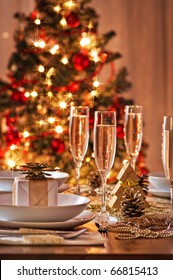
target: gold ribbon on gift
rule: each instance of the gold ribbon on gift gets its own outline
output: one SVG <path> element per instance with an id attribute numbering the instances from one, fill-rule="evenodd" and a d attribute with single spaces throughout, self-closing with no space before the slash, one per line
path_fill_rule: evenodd
<path id="1" fill-rule="evenodd" d="M 29 205 L 32 206 L 48 206 L 48 184 L 47 180 L 29 180 Z"/>

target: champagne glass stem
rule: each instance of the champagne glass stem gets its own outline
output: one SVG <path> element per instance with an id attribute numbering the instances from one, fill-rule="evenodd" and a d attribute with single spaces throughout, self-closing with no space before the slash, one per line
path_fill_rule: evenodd
<path id="1" fill-rule="evenodd" d="M 80 185 L 79 181 L 80 179 L 80 165 L 77 165 L 76 168 L 76 194 L 80 194 Z"/>
<path id="2" fill-rule="evenodd" d="M 172 223 L 173 213 L 173 186 L 172 184 L 170 189 L 171 195 L 171 206 L 170 219 L 170 223 Z"/>
<path id="3" fill-rule="evenodd" d="M 105 173 L 103 176 L 103 173 L 101 177 L 102 179 L 102 207 L 101 211 L 102 213 L 106 213 L 106 188 L 107 176 Z"/>
<path id="4" fill-rule="evenodd" d="M 130 163 L 134 170 L 135 170 L 136 162 L 136 157 L 131 157 L 130 159 Z"/>

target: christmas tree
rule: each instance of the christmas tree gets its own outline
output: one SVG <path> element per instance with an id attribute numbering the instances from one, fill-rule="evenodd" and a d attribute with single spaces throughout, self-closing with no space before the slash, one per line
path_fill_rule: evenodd
<path id="1" fill-rule="evenodd" d="M 14 35 L 16 46 L 15 52 L 11 56 L 8 65 L 8 76 L 9 82 L 0 81 L 0 92 L 1 102 L 0 106 L 1 120 L 1 129 L 0 133 L 1 149 L 0 160 L 2 169 L 21 165 L 27 162 L 45 162 L 53 167 L 57 167 L 67 172 L 73 177 L 75 173 L 72 156 L 69 149 L 69 109 L 72 104 L 90 106 L 90 121 L 91 137 L 89 146 L 82 170 L 82 176 L 86 178 L 88 173 L 95 168 L 93 156 L 92 135 L 94 111 L 99 109 L 116 110 L 117 114 L 117 150 L 114 170 L 119 169 L 126 155 L 123 138 L 123 122 L 124 106 L 134 102 L 122 97 L 122 93 L 126 92 L 131 87 L 131 83 L 127 80 L 128 73 L 125 67 L 115 74 L 114 65 L 117 59 L 121 59 L 121 54 L 117 52 L 112 52 L 106 49 L 107 43 L 116 35 L 114 30 L 101 35 L 98 31 L 99 17 L 94 9 L 88 5 L 91 0 L 36 0 L 33 12 L 28 15 L 18 12 L 14 15 L 20 24 Z M 99 82 L 99 76 L 105 64 L 110 65 L 110 73 L 105 83 Z M 145 147 L 141 151 L 137 166 L 141 169 L 145 167 L 143 158 L 145 151 Z"/>

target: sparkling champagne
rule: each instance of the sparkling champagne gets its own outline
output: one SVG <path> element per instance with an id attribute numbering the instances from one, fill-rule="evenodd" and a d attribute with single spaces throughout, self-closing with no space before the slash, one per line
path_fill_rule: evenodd
<path id="1" fill-rule="evenodd" d="M 104 125 L 100 124 L 102 125 L 98 125 L 95 127 L 94 136 L 95 134 L 94 141 L 94 149 L 95 159 L 97 166 L 100 171 L 101 172 L 106 171 L 110 171 L 111 167 L 112 168 L 115 156 L 116 148 L 116 126 L 114 125 Z"/>
<path id="2" fill-rule="evenodd" d="M 125 130 L 125 142 L 127 153 L 128 153 L 130 157 L 137 157 L 139 153 L 141 147 L 142 139 L 142 114 L 140 113 L 128 113 L 128 115 L 126 115 Z"/>
<path id="3" fill-rule="evenodd" d="M 71 117 L 70 126 L 70 146 L 71 152 L 75 162 L 82 162 L 87 150 L 89 137 L 89 117 L 85 115 L 74 115 Z"/>
<path id="4" fill-rule="evenodd" d="M 164 170 L 166 177 L 171 184 L 172 186 L 173 184 L 173 129 L 168 129 L 170 130 L 163 129 L 163 134 L 162 151 L 162 158 Z"/>

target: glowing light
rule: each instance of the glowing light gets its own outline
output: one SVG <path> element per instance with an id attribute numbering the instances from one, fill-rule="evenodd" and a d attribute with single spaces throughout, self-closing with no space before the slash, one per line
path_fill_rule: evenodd
<path id="1" fill-rule="evenodd" d="M 63 27 L 67 26 L 67 22 L 65 18 L 63 17 L 60 22 L 60 23 Z"/>
<path id="2" fill-rule="evenodd" d="M 23 137 L 25 138 L 29 137 L 29 132 L 25 130 L 23 133 Z"/>
<path id="3" fill-rule="evenodd" d="M 40 126 L 44 125 L 46 123 L 42 120 L 39 121 Z"/>
<path id="4" fill-rule="evenodd" d="M 10 147 L 11 152 L 12 151 L 16 149 L 16 145 L 14 144 L 13 143 Z"/>
<path id="5" fill-rule="evenodd" d="M 39 47 L 39 41 L 35 41 L 37 42 L 34 42 L 34 46 L 37 47 Z"/>
<path id="6" fill-rule="evenodd" d="M 96 90 L 92 90 L 94 91 L 90 91 L 92 92 L 90 93 L 92 97 L 96 96 L 98 92 Z"/>
<path id="7" fill-rule="evenodd" d="M 68 64 L 68 60 L 66 56 L 64 56 L 61 60 L 61 61 L 64 65 Z"/>
<path id="8" fill-rule="evenodd" d="M 53 94 L 50 90 L 47 94 L 49 98 L 52 98 L 53 96 Z"/>
<path id="9" fill-rule="evenodd" d="M 24 95 L 27 99 L 30 95 L 30 93 L 29 92 L 25 92 Z"/>
<path id="10" fill-rule="evenodd" d="M 93 83 L 94 88 L 95 87 L 99 87 L 100 84 L 98 80 L 95 80 Z"/>
<path id="11" fill-rule="evenodd" d="M 56 133 L 62 133 L 63 131 L 63 130 L 62 126 L 58 125 L 55 129 Z"/>
<path id="12" fill-rule="evenodd" d="M 47 73 L 46 75 L 49 79 L 51 77 L 55 69 L 54 67 L 51 67 Z"/>
<path id="13" fill-rule="evenodd" d="M 54 11 L 58 13 L 59 13 L 61 9 L 59 5 L 58 5 L 54 7 Z"/>
<path id="14" fill-rule="evenodd" d="M 99 53 L 99 51 L 95 49 L 91 51 L 90 54 L 94 61 L 94 62 L 98 62 L 99 60 L 98 51 Z"/>
<path id="15" fill-rule="evenodd" d="M 88 162 L 90 162 L 90 158 L 88 156 L 86 159 L 86 162 L 90 163 Z"/>
<path id="16" fill-rule="evenodd" d="M 48 87 L 52 85 L 52 83 L 51 79 L 46 79 L 46 84 L 47 82 Z"/>
<path id="17" fill-rule="evenodd" d="M 93 23 L 90 21 L 88 25 L 88 29 L 92 29 L 93 27 Z"/>
<path id="18" fill-rule="evenodd" d="M 87 34 L 85 33 L 82 34 L 83 37 L 80 41 L 80 45 L 83 47 L 88 46 L 90 44 L 91 40 L 88 36 L 87 38 Z"/>
<path id="19" fill-rule="evenodd" d="M 70 91 L 67 95 L 68 98 L 72 98 L 72 93 Z"/>
<path id="20" fill-rule="evenodd" d="M 43 49 L 44 48 L 46 44 L 44 40 L 38 40 L 40 41 L 35 41 L 34 44 L 34 46 L 38 48 L 38 47 Z"/>
<path id="21" fill-rule="evenodd" d="M 11 159 L 10 158 L 7 162 L 8 165 L 10 169 L 15 167 L 15 161 L 14 161 Z"/>
<path id="22" fill-rule="evenodd" d="M 36 18 L 38 19 L 34 19 L 36 20 L 34 21 L 36 25 L 40 25 L 41 23 L 40 19 Z"/>
<path id="23" fill-rule="evenodd" d="M 32 91 L 31 94 L 31 96 L 35 98 L 36 96 L 37 98 L 38 94 L 36 91 Z"/>
<path id="24" fill-rule="evenodd" d="M 41 73 L 42 73 L 46 70 L 45 69 L 43 65 L 39 65 L 38 67 L 38 71 Z"/>
<path id="25" fill-rule="evenodd" d="M 67 1 L 64 3 L 64 6 L 70 9 L 72 9 L 77 5 L 71 0 Z"/>
<path id="26" fill-rule="evenodd" d="M 64 109 L 68 106 L 67 105 L 65 101 L 61 101 L 59 104 L 60 108 Z"/>
<path id="27" fill-rule="evenodd" d="M 52 124 L 55 122 L 55 118 L 53 117 L 49 117 L 48 120 L 49 123 Z"/>
<path id="28" fill-rule="evenodd" d="M 50 52 L 52 55 L 56 54 L 59 49 L 59 45 L 57 44 L 53 46 L 50 50 Z"/>

